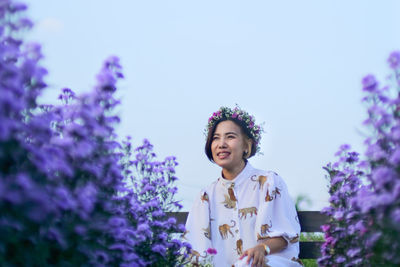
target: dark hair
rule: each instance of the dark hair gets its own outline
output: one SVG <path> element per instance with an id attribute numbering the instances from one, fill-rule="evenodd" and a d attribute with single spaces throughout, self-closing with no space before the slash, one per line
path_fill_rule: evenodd
<path id="1" fill-rule="evenodd" d="M 213 126 L 209 129 L 208 134 L 206 141 L 205 148 L 205 152 L 208 159 L 212 162 L 214 162 L 212 155 L 211 145 L 213 140 L 213 136 L 215 132 L 217 126 L 220 122 L 229 120 L 233 122 L 237 125 L 238 125 L 241 130 L 242 134 L 245 134 L 248 138 L 252 140 L 251 151 L 250 155 L 243 159 L 245 159 L 249 158 L 255 155 L 256 153 L 256 144 L 254 138 L 252 138 L 250 133 L 246 126 L 246 125 L 243 121 L 233 118 L 223 118 L 216 122 L 215 122 Z"/>

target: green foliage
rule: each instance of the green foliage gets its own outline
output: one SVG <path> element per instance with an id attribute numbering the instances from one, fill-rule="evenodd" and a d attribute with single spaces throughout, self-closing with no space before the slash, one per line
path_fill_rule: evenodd
<path id="1" fill-rule="evenodd" d="M 325 241 L 324 237 L 322 233 L 301 233 L 300 238 L 300 242 L 309 241 Z"/>
<path id="2" fill-rule="evenodd" d="M 304 267 L 318 267 L 317 260 L 313 259 L 304 259 L 302 260 Z"/>

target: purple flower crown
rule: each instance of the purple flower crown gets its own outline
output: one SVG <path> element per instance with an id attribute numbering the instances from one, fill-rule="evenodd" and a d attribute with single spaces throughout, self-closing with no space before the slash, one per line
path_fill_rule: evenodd
<path id="1" fill-rule="evenodd" d="M 209 117 L 208 122 L 205 133 L 207 137 L 209 131 L 215 124 L 217 122 L 224 118 L 229 119 L 233 119 L 237 120 L 242 121 L 247 129 L 250 136 L 254 141 L 256 146 L 256 152 L 259 153 L 260 151 L 260 146 L 261 134 L 263 131 L 262 125 L 255 125 L 255 118 L 247 112 L 241 109 L 237 105 L 233 109 L 226 107 L 221 107 L 218 111 L 214 112 L 210 118 Z"/>

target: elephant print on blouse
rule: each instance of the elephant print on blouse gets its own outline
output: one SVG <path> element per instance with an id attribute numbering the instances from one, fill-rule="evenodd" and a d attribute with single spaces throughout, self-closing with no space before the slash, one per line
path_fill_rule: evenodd
<path id="1" fill-rule="evenodd" d="M 201 200 L 202 202 L 206 201 L 209 202 L 209 197 L 207 193 L 205 191 L 201 196 Z"/>
<path id="2" fill-rule="evenodd" d="M 199 252 L 195 250 L 191 250 L 191 252 L 189 256 L 189 262 L 192 262 L 193 258 L 195 258 L 195 263 L 198 263 L 199 261 L 200 256 L 201 258 L 205 258 L 207 257 L 207 253 L 205 251 L 204 254 L 205 252 L 204 256 L 200 255 L 200 253 Z"/>
<path id="3" fill-rule="evenodd" d="M 277 187 L 274 188 L 276 189 L 272 191 L 272 194 L 275 199 L 277 196 L 278 195 L 281 197 L 280 191 L 282 190 Z"/>
<path id="4" fill-rule="evenodd" d="M 290 239 L 289 240 L 291 244 L 298 242 L 299 242 L 299 236 L 297 233 L 296 236 Z"/>
<path id="5" fill-rule="evenodd" d="M 209 224 L 208 228 L 204 228 L 202 229 L 204 232 L 205 237 L 206 237 L 211 240 L 211 235 L 210 226 Z"/>
<path id="6" fill-rule="evenodd" d="M 221 235 L 222 239 L 227 239 L 228 237 L 228 231 L 232 236 L 233 238 L 234 236 L 234 235 L 231 230 L 231 228 L 235 227 L 236 226 L 236 222 L 232 220 L 230 221 L 234 224 L 231 226 L 227 224 L 224 224 L 219 226 L 219 231 Z"/>
<path id="7" fill-rule="evenodd" d="M 297 262 L 301 265 L 304 266 L 303 262 L 298 258 L 294 257 L 293 256 L 291 260 L 295 262 Z"/>
<path id="8" fill-rule="evenodd" d="M 181 238 L 187 240 L 186 235 L 189 231 L 187 229 L 182 235 L 181 233 Z"/>
<path id="9" fill-rule="evenodd" d="M 262 190 L 265 183 L 267 179 L 267 176 L 261 176 L 263 175 L 257 176 L 259 177 L 255 179 L 256 175 L 253 175 L 250 179 L 252 180 L 250 181 L 258 182 L 259 186 L 259 189 Z M 257 186 L 254 186 L 254 191 L 256 187 Z"/>
<path id="10" fill-rule="evenodd" d="M 230 187 L 228 189 L 228 194 L 225 194 L 224 196 L 225 200 L 222 203 L 226 208 L 231 209 L 236 208 L 236 204 L 237 200 L 234 194 L 233 187 L 234 187 L 234 183 L 232 183 Z"/>
<path id="11" fill-rule="evenodd" d="M 236 241 L 236 248 L 235 250 L 237 251 L 238 255 L 242 255 L 243 253 L 243 243 L 242 239 L 240 239 Z"/>
<path id="12" fill-rule="evenodd" d="M 267 190 L 266 197 L 265 196 L 265 201 L 268 202 L 273 200 L 279 195 L 281 198 L 281 189 L 277 187 L 275 187 L 275 188 L 271 193 L 270 195 L 268 188 Z"/>
<path id="13" fill-rule="evenodd" d="M 249 214 L 251 218 L 253 215 L 253 214 L 257 215 L 257 208 L 255 207 L 251 207 L 247 208 L 239 209 L 240 220 L 241 219 L 244 217 L 245 220 L 248 214 Z"/>
<path id="14" fill-rule="evenodd" d="M 234 184 L 233 182 L 229 188 L 228 187 L 228 192 L 230 199 L 231 200 L 236 202 L 237 200 L 234 193 L 233 189 L 234 185 Z"/>
<path id="15" fill-rule="evenodd" d="M 232 209 L 236 207 L 236 201 L 232 201 L 228 195 L 224 195 L 225 199 L 226 200 L 221 203 L 224 204 L 225 207 L 229 209 Z"/>
<path id="16" fill-rule="evenodd" d="M 270 228 L 272 227 L 272 221 L 270 221 L 270 224 L 265 224 L 261 225 L 261 233 L 262 235 L 266 235 L 267 233 L 271 232 Z"/>
<path id="17" fill-rule="evenodd" d="M 269 202 L 273 200 L 273 197 L 269 194 L 269 190 L 267 188 L 267 191 L 265 199 L 266 202 Z"/>

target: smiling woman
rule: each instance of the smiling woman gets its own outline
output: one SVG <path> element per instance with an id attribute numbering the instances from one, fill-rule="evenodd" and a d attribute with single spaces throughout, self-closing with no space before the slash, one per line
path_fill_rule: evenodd
<path id="1" fill-rule="evenodd" d="M 223 107 L 210 117 L 207 129 L 207 138 L 205 149 L 207 157 L 213 162 L 222 168 L 222 173 L 220 178 L 202 191 L 196 199 L 187 219 L 185 238 L 192 244 L 191 259 L 195 264 L 208 261 L 212 258 L 214 266 L 299 266 L 299 249 L 298 240 L 300 229 L 298 218 L 294 205 L 288 194 L 286 185 L 282 178 L 272 171 L 265 171 L 252 168 L 247 158 L 254 156 L 259 150 L 262 128 L 255 124 L 254 118 L 238 107 L 232 109 Z M 210 249 L 216 249 L 217 254 L 209 254 Z"/>
<path id="2" fill-rule="evenodd" d="M 218 165 L 223 168 L 223 176 L 227 179 L 233 179 L 244 168 L 245 164 L 246 156 L 251 148 L 251 139 L 247 138 L 242 132 L 240 127 L 232 121 L 227 120 L 218 124 L 212 137 L 211 147 L 212 157 L 213 161 Z"/>

